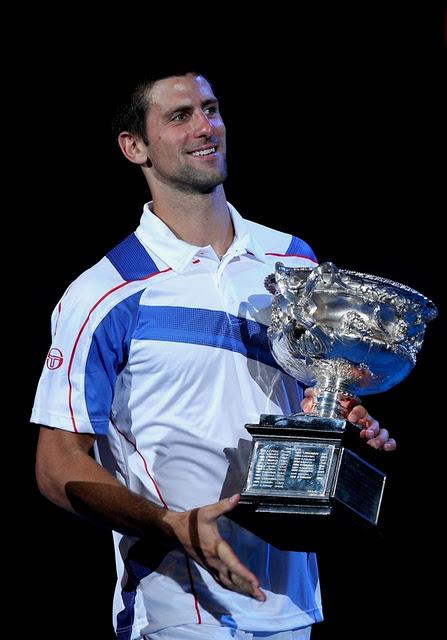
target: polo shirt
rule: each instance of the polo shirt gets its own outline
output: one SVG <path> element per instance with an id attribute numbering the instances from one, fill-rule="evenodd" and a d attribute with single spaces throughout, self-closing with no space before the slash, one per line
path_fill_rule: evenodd
<path id="1" fill-rule="evenodd" d="M 271 295 L 263 284 L 278 260 L 289 266 L 315 266 L 315 257 L 309 246 L 298 238 L 243 219 L 233 206 L 228 204 L 235 232 L 234 241 L 220 260 L 211 246 L 194 246 L 179 239 L 153 212 L 147 203 L 138 229 L 70 285 L 52 315 L 52 342 L 39 384 L 31 419 L 37 423 L 76 432 L 97 434 L 95 451 L 98 461 L 129 489 L 163 507 L 181 512 L 218 501 L 228 466 L 228 454 L 242 439 L 251 440 L 244 424 L 258 422 L 260 413 L 288 414 L 300 410 L 303 388 L 276 363 L 269 349 L 267 334 L 271 311 Z M 280 551 L 225 517 L 219 518 L 219 529 L 241 560 L 257 575 L 268 599 L 263 603 L 221 587 L 205 569 L 178 549 L 164 555 L 156 544 L 114 532 L 118 578 L 114 602 L 114 617 L 119 640 L 130 640 L 169 626 L 188 624 L 225 624 L 239 629 L 271 632 L 306 626 L 322 619 L 317 565 L 314 553 Z"/>

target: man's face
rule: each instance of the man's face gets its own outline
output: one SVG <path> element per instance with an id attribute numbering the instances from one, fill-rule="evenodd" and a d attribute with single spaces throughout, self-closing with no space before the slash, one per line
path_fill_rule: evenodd
<path id="1" fill-rule="evenodd" d="M 149 159 L 151 163 L 151 172 L 155 178 L 163 183 L 189 193 L 208 193 L 225 180 L 227 174 L 226 161 L 225 127 L 219 112 L 217 100 L 208 82 L 201 76 L 187 75 L 179 77 L 172 77 L 158 81 L 151 89 L 149 107 L 146 123 L 146 129 L 149 142 L 147 149 Z"/>

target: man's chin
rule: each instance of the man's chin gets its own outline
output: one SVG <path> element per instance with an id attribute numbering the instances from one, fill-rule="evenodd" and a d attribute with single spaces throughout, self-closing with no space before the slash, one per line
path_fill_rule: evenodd
<path id="1" fill-rule="evenodd" d="M 190 167 L 185 171 L 182 172 L 181 179 L 185 187 L 189 187 L 193 190 L 202 193 L 209 193 L 213 191 L 226 180 L 227 176 L 226 165 L 210 171 L 211 170 L 203 171 L 203 172 L 195 170 Z"/>
<path id="2" fill-rule="evenodd" d="M 213 176 L 197 176 L 197 175 L 183 184 L 187 187 L 190 187 L 191 190 L 202 193 L 211 193 L 226 180 L 227 175 L 226 172 L 221 172 Z"/>
<path id="3" fill-rule="evenodd" d="M 213 192 L 216 188 L 223 184 L 226 178 L 226 176 L 221 176 L 217 179 L 212 181 L 208 181 L 201 184 L 202 185 L 197 185 L 199 190 L 200 189 L 202 193 L 209 193 Z"/>

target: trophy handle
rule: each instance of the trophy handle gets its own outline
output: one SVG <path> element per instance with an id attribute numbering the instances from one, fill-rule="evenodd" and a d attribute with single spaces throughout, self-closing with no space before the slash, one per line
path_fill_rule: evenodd
<path id="1" fill-rule="evenodd" d="M 308 355 L 317 356 L 322 356 L 328 353 L 332 346 L 333 340 L 314 319 L 313 315 L 307 311 L 308 305 L 319 282 L 323 280 L 325 275 L 329 274 L 330 285 L 336 284 L 345 290 L 346 288 L 342 281 L 340 273 L 336 266 L 330 262 L 326 262 L 315 267 L 307 278 L 304 289 L 298 304 L 294 298 L 293 303 L 288 306 L 288 311 L 291 317 L 305 330 L 298 340 L 298 347 L 300 352 Z"/>
<path id="2" fill-rule="evenodd" d="M 304 288 L 303 297 L 309 300 L 313 294 L 317 285 L 321 281 L 325 281 L 327 280 L 323 277 L 328 274 L 330 276 L 328 284 L 331 285 L 336 284 L 347 291 L 347 286 L 343 283 L 339 269 L 331 262 L 324 262 L 314 268 L 308 277 Z"/>
<path id="3" fill-rule="evenodd" d="M 294 319 L 299 326 L 294 326 L 289 337 L 290 346 L 302 354 L 306 354 L 314 356 L 321 356 L 329 352 L 332 345 L 332 339 L 325 332 L 322 328 L 304 308 L 290 305 L 289 312 L 290 316 Z M 305 329 L 301 336 L 297 339 L 296 332 L 301 332 Z"/>

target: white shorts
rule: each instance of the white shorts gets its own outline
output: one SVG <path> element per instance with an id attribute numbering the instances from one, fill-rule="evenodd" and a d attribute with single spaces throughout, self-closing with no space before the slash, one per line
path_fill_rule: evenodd
<path id="1" fill-rule="evenodd" d="M 151 634 L 144 636 L 144 640 L 250 640 L 309 640 L 311 633 L 311 625 L 305 628 L 287 631 L 283 631 L 274 633 L 264 632 L 248 632 L 226 627 L 218 627 L 214 625 L 207 625 L 189 624 L 180 626 L 166 628 Z"/>

